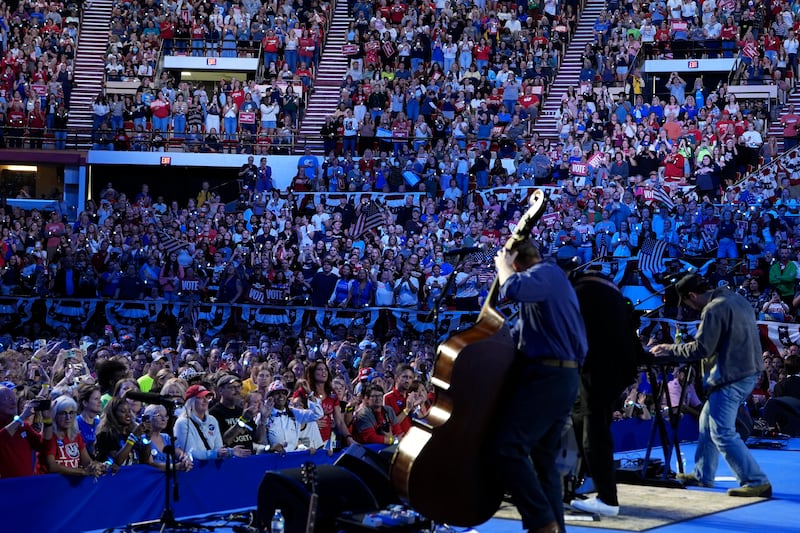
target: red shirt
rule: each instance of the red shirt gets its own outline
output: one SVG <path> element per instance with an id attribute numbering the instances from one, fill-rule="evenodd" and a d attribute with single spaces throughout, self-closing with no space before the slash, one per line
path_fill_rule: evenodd
<path id="1" fill-rule="evenodd" d="M 518 101 L 522 106 L 524 110 L 539 103 L 539 96 L 532 94 L 528 94 L 520 97 Z"/>
<path id="2" fill-rule="evenodd" d="M 24 127 L 26 122 L 26 117 L 25 112 L 17 108 L 13 108 L 8 111 L 7 121 L 9 126 L 14 127 Z"/>
<path id="3" fill-rule="evenodd" d="M 279 40 L 277 36 L 266 36 L 263 40 L 263 51 L 270 53 L 278 53 L 278 48 Z"/>
<path id="4" fill-rule="evenodd" d="M 372 415 L 370 418 L 369 413 L 358 411 L 353 426 L 353 436 L 356 441 L 363 444 L 386 444 L 386 434 L 379 430 L 388 424 L 387 417 L 383 406 L 376 411 L 372 410 L 367 407 L 362 407 L 361 410 L 369 410 Z M 375 420 L 374 425 L 367 426 L 371 419 Z"/>
<path id="5" fill-rule="evenodd" d="M 784 126 L 784 136 L 793 137 L 797 135 L 798 131 L 798 123 L 800 123 L 800 115 L 794 114 L 787 114 L 782 117 L 781 122 Z"/>
<path id="6" fill-rule="evenodd" d="M 3 427 L 0 431 L 0 478 L 23 477 L 31 476 L 37 474 L 37 460 L 35 452 L 43 452 L 46 448 L 41 435 L 33 430 L 30 424 L 25 423 L 23 427 L 18 427 L 13 436 Z"/>
<path id="7" fill-rule="evenodd" d="M 237 108 L 241 108 L 244 102 L 245 98 L 245 93 L 243 89 L 239 89 L 237 90 L 231 91 L 230 95 L 235 104 L 236 104 Z"/>
<path id="8" fill-rule="evenodd" d="M 721 39 L 730 41 L 735 39 L 738 34 L 738 30 L 736 26 L 732 25 L 727 25 L 722 28 L 721 33 Z"/>
<path id="9" fill-rule="evenodd" d="M 160 25 L 160 35 L 162 39 L 172 39 L 174 36 L 174 32 L 175 28 L 174 24 L 170 21 L 163 21 Z"/>
<path id="10" fill-rule="evenodd" d="M 28 120 L 29 127 L 36 129 L 40 129 L 44 128 L 45 124 L 45 117 L 43 111 L 38 111 L 32 110 L 29 115 Z"/>
<path id="11" fill-rule="evenodd" d="M 405 408 L 406 406 L 407 395 L 401 393 L 396 387 L 384 395 L 384 405 L 385 405 L 393 410 L 398 417 Z M 396 435 L 403 435 L 408 432 L 412 425 L 410 416 L 406 416 L 401 422 L 392 426 L 392 433 Z"/>
<path id="12" fill-rule="evenodd" d="M 204 39 L 206 31 L 206 28 L 204 24 L 197 23 L 193 23 L 192 27 L 191 32 L 192 37 L 196 40 Z"/>
<path id="13" fill-rule="evenodd" d="M 665 168 L 664 174 L 666 178 L 680 178 L 684 177 L 684 167 L 685 159 L 681 154 L 678 153 L 672 154 L 666 157 L 664 166 Z"/>
<path id="14" fill-rule="evenodd" d="M 54 437 L 45 443 L 48 444 L 46 455 L 52 455 L 57 463 L 65 467 L 72 468 L 80 468 L 81 453 L 85 448 L 85 443 L 79 431 L 74 438 L 70 439 L 66 436 L 59 438 Z"/>
<path id="15" fill-rule="evenodd" d="M 767 34 L 764 37 L 764 49 L 766 50 L 779 51 L 781 43 L 780 39 L 776 36 L 771 36 Z"/>
<path id="16" fill-rule="evenodd" d="M 312 57 L 314 53 L 316 46 L 314 39 L 310 38 L 300 38 L 298 44 L 298 55 L 301 57 Z"/>
<path id="17" fill-rule="evenodd" d="M 481 45 L 479 45 L 474 48 L 475 59 L 480 60 L 488 60 L 490 55 L 491 51 L 490 47 Z"/>
<path id="18" fill-rule="evenodd" d="M 154 117 L 161 118 L 167 118 L 170 114 L 170 106 L 168 102 L 157 98 L 151 102 L 150 107 L 152 113 Z"/>
<path id="19" fill-rule="evenodd" d="M 716 126 L 716 130 L 719 135 L 725 134 L 727 131 L 729 125 L 733 125 L 735 123 L 729 118 L 725 119 L 722 119 L 717 122 Z"/>
<path id="20" fill-rule="evenodd" d="M 323 441 L 327 441 L 330 438 L 335 421 L 333 413 L 334 413 L 335 407 L 339 405 L 339 401 L 334 393 L 320 401 L 323 411 L 323 417 L 317 420 L 321 437 Z M 292 398 L 306 398 L 305 390 L 299 389 L 293 393 Z"/>
<path id="21" fill-rule="evenodd" d="M 406 6 L 402 4 L 393 4 L 391 7 L 391 20 L 394 24 L 398 24 L 401 22 L 406 11 Z"/>

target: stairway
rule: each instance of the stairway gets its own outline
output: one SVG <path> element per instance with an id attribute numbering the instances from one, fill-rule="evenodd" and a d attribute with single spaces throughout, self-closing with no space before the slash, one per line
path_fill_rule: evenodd
<path id="1" fill-rule="evenodd" d="M 307 143 L 314 155 L 323 155 L 323 145 L 320 135 L 320 130 L 327 116 L 334 111 L 340 100 L 340 86 L 348 67 L 348 58 L 342 54 L 342 46 L 346 41 L 346 34 L 348 26 L 352 18 L 348 14 L 348 2 L 344 0 L 338 0 L 335 6 L 329 30 L 316 74 L 314 85 L 314 92 L 310 95 L 300 128 L 299 137 L 299 151 L 303 150 L 302 146 L 304 139 L 308 139 Z"/>
<path id="2" fill-rule="evenodd" d="M 556 76 L 549 88 L 539 116 L 536 121 L 535 128 L 542 138 L 554 138 L 558 137 L 556 113 L 560 106 L 562 97 L 567 91 L 570 86 L 577 87 L 582 66 L 581 58 L 586 44 L 594 41 L 593 26 L 597 17 L 605 8 L 605 3 L 601 0 L 587 0 L 580 15 L 576 29 L 568 48 L 562 59 Z"/>
<path id="3" fill-rule="evenodd" d="M 795 114 L 800 114 L 800 88 L 795 87 L 794 91 L 789 93 L 786 99 L 786 103 L 781 108 L 777 120 L 771 122 L 764 139 L 765 141 L 771 137 L 776 137 L 778 140 L 778 145 L 782 150 L 783 144 L 783 133 L 784 129 L 781 124 L 781 120 L 784 115 L 788 114 L 788 104 L 794 104 L 795 110 Z"/>
<path id="4" fill-rule="evenodd" d="M 113 0 L 93 0 L 84 4 L 86 8 L 81 17 L 80 33 L 76 53 L 73 77 L 74 88 L 71 96 L 69 130 L 79 135 L 78 140 L 79 145 L 88 146 L 91 140 L 91 130 L 93 122 L 93 112 L 92 105 L 98 94 L 103 90 L 105 59 L 109 40 L 110 22 Z"/>

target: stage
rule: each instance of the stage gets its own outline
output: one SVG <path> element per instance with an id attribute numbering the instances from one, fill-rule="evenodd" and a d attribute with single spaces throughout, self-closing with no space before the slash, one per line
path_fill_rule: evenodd
<path id="1" fill-rule="evenodd" d="M 604 531 L 656 531 L 660 533 L 707 533 L 720 531 L 785 533 L 798 532 L 797 517 L 800 512 L 800 482 L 798 478 L 800 455 L 800 437 L 789 440 L 787 447 L 779 450 L 765 449 L 752 449 L 754 456 L 770 478 L 773 488 L 773 498 L 768 500 L 756 498 L 736 498 L 727 496 L 726 491 L 738 485 L 724 460 L 720 459 L 715 489 L 700 488 L 676 489 L 631 485 L 619 485 L 620 516 L 592 522 L 566 522 L 569 533 L 598 533 Z M 510 515 L 508 510 L 502 510 L 492 520 L 473 529 L 481 533 L 509 533 L 522 530 L 519 521 L 501 517 Z M 694 442 L 681 445 L 686 465 L 691 469 L 695 447 Z M 627 462 L 644 456 L 642 451 L 632 451 L 616 454 L 617 458 Z M 654 457 L 662 458 L 659 450 L 654 452 Z M 677 467 L 673 457 L 672 468 Z"/>
<path id="2" fill-rule="evenodd" d="M 567 521 L 567 530 L 571 533 L 598 533 L 602 531 L 642 531 L 704 533 L 724 531 L 767 531 L 771 533 L 798 532 L 797 516 L 800 511 L 800 482 L 797 478 L 800 447 L 800 438 L 794 438 L 782 449 L 753 449 L 754 456 L 770 478 L 775 493 L 771 500 L 727 497 L 726 490 L 737 485 L 727 465 L 721 459 L 715 489 L 690 488 L 686 489 L 664 488 L 641 485 L 620 484 L 621 516 L 589 522 Z M 472 529 L 456 528 L 438 531 L 492 533 L 510 533 L 523 530 L 512 506 L 505 504 L 493 519 Z M 217 520 L 208 522 L 218 532 L 243 531 L 239 522 L 227 520 L 251 509 L 247 508 L 218 513 Z M 624 462 L 631 462 L 643 457 L 645 453 L 640 450 L 616 454 Z M 684 443 L 682 449 L 686 456 L 686 464 L 691 466 L 695 447 L 694 443 Z M 126 530 L 120 529 L 98 529 L 96 533 Z M 385 528 L 373 531 L 400 531 Z M 654 458 L 660 458 L 658 452 L 654 452 Z M 671 467 L 677 467 L 674 457 Z"/>

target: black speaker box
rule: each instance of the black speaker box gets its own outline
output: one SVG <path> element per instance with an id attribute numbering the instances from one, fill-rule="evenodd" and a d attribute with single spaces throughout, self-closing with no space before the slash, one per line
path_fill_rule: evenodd
<path id="1" fill-rule="evenodd" d="M 389 475 L 394 448 L 386 448 L 377 452 L 358 444 L 353 444 L 343 451 L 334 464 L 344 468 L 355 474 L 364 481 L 369 488 L 382 509 L 394 504 L 401 503 L 392 485 Z"/>
<path id="2" fill-rule="evenodd" d="M 358 513 L 377 511 L 380 507 L 367 484 L 354 473 L 342 467 L 327 465 L 317 465 L 316 471 L 318 502 L 315 525 L 315 533 L 336 533 L 335 521 L 343 512 Z M 257 519 L 261 527 L 269 527 L 271 519 L 276 509 L 280 509 L 285 520 L 285 533 L 305 533 L 311 493 L 302 482 L 301 468 L 295 468 L 276 471 L 267 471 L 259 487 L 257 503 Z"/>

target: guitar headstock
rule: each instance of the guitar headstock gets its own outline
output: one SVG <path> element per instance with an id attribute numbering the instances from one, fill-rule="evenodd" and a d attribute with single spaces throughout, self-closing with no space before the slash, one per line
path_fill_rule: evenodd
<path id="1" fill-rule="evenodd" d="M 317 477 L 316 464 L 312 462 L 308 461 L 302 465 L 301 470 L 301 478 L 303 483 L 306 487 L 309 492 L 313 493 L 317 493 Z"/>
<path id="2" fill-rule="evenodd" d="M 546 197 L 544 193 L 541 189 L 535 189 L 529 198 L 529 207 L 519 220 L 511 236 L 508 240 L 505 246 L 509 250 L 512 243 L 528 238 L 534 227 L 544 212 L 546 205 Z"/>

